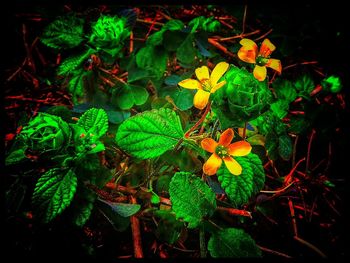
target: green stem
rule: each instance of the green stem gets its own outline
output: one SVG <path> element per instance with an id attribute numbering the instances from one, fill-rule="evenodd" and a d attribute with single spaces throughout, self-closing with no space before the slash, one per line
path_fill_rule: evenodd
<path id="1" fill-rule="evenodd" d="M 206 248 L 205 235 L 204 227 L 202 226 L 200 226 L 199 231 L 200 250 L 200 257 L 202 258 L 206 258 L 207 250 Z"/>

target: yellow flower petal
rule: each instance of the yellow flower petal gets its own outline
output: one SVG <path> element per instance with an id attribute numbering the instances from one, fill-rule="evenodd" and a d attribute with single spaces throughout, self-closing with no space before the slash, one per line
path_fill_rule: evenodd
<path id="1" fill-rule="evenodd" d="M 207 66 L 203 66 L 201 67 L 196 69 L 195 72 L 196 75 L 198 80 L 200 81 L 204 80 L 208 80 L 209 78 L 209 70 Z"/>
<path id="2" fill-rule="evenodd" d="M 242 172 L 242 168 L 240 164 L 235 160 L 231 157 L 226 157 L 224 158 L 223 159 L 225 164 L 227 168 L 230 172 L 231 173 L 235 175 L 240 175 Z"/>
<path id="3" fill-rule="evenodd" d="M 178 85 L 184 88 L 189 89 L 202 89 L 201 83 L 199 81 L 192 79 L 185 79 L 178 83 Z"/>
<path id="4" fill-rule="evenodd" d="M 228 69 L 229 68 L 229 64 L 225 62 L 221 62 L 217 64 L 213 70 L 210 77 L 210 82 L 212 86 L 212 87 L 216 86 L 216 85 L 219 80 L 225 73 Z"/>
<path id="5" fill-rule="evenodd" d="M 217 171 L 221 165 L 222 163 L 222 159 L 215 153 L 213 153 L 208 160 L 204 163 L 203 168 L 204 173 L 208 175 L 214 175 Z"/>
<path id="6" fill-rule="evenodd" d="M 256 79 L 260 81 L 264 81 L 266 77 L 267 71 L 266 67 L 265 66 L 261 66 L 255 65 L 255 67 L 253 71 L 253 74 Z"/>
<path id="7" fill-rule="evenodd" d="M 251 50 L 257 50 L 258 47 L 256 43 L 253 41 L 249 39 L 245 38 L 243 38 L 239 43 L 245 48 Z"/>
<path id="8" fill-rule="evenodd" d="M 276 48 L 270 41 L 269 39 L 265 39 L 262 43 L 259 51 L 259 55 L 260 55 L 266 58 L 270 56 L 271 54 Z"/>
<path id="9" fill-rule="evenodd" d="M 232 156 L 243 156 L 248 155 L 251 151 L 252 147 L 251 146 L 248 142 L 244 141 L 240 141 L 233 143 L 228 146 L 227 149 L 228 149 L 228 153 Z"/>
<path id="10" fill-rule="evenodd" d="M 282 68 L 281 61 L 277 59 L 269 59 L 266 65 L 266 67 L 269 67 L 275 70 L 276 70 L 280 75 L 282 71 Z"/>
<path id="11" fill-rule="evenodd" d="M 194 98 L 194 102 L 193 100 L 194 106 L 198 109 L 204 109 L 207 104 L 209 100 L 210 93 L 206 91 L 199 89 L 195 95 Z"/>
<path id="12" fill-rule="evenodd" d="M 214 153 L 216 148 L 218 144 L 216 141 L 211 138 L 206 138 L 201 141 L 201 145 L 203 149 L 211 153 Z"/>
<path id="13" fill-rule="evenodd" d="M 258 49 L 258 47 L 255 42 L 249 39 L 243 39 L 239 42 L 242 46 L 239 50 L 237 54 L 240 59 L 245 62 L 250 63 L 255 63 L 257 55 Z"/>
<path id="14" fill-rule="evenodd" d="M 234 136 L 234 132 L 233 129 L 229 128 L 225 130 L 221 135 L 218 143 L 220 144 L 218 145 L 222 145 L 226 147 L 230 144 Z"/>
<path id="15" fill-rule="evenodd" d="M 215 92 L 226 84 L 226 83 L 225 79 L 224 81 L 222 81 L 217 84 L 211 89 L 210 93 L 215 93 Z"/>

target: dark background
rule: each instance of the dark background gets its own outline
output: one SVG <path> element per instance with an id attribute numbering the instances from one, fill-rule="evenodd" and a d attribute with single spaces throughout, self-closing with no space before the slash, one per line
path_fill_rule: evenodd
<path id="1" fill-rule="evenodd" d="M 246 1 L 248 5 L 247 16 L 247 24 L 259 26 L 264 32 L 273 27 L 273 31 L 268 37 L 278 46 L 274 57 L 281 58 L 283 65 L 293 64 L 299 62 L 317 60 L 324 73 L 328 76 L 334 74 L 339 75 L 343 82 L 343 91 L 348 106 L 350 97 L 349 81 L 350 67 L 349 58 L 350 46 L 348 41 L 350 30 L 345 27 L 349 22 L 350 15 L 342 1 L 329 1 L 324 3 L 303 1 L 291 1 L 284 3 L 261 1 Z M 29 42 L 41 33 L 44 27 L 55 18 L 63 13 L 63 4 L 45 3 L 26 3 L 22 1 L 3 8 L 4 18 L 2 41 L 6 46 L 2 48 L 3 56 L 2 64 L 4 68 L 3 73 L 6 78 L 21 64 L 25 56 L 25 51 L 23 45 L 21 23 L 27 23 Z M 53 227 L 46 227 L 29 230 L 21 222 L 11 223 L 2 223 L 2 232 L 6 234 L 2 237 L 4 244 L 0 248 L 10 256 L 15 258 L 29 255 L 25 247 L 21 252 L 19 244 L 30 244 L 38 254 L 48 254 L 51 258 L 66 257 L 73 254 L 81 257 L 87 252 L 81 248 L 80 244 L 84 238 L 81 232 L 68 226 L 60 225 Z M 342 144 L 338 146 L 333 171 L 335 178 L 345 178 L 348 174 L 349 155 L 347 151 L 349 144 L 349 127 L 350 117 L 348 107 L 342 117 L 344 121 L 341 125 L 347 135 Z M 245 0 L 237 4 L 231 4 L 223 2 L 211 2 L 224 6 L 226 11 L 236 17 L 241 21 L 244 7 Z M 338 259 L 344 260 L 346 252 L 345 247 L 345 235 L 337 241 L 338 247 L 331 256 Z M 27 21 L 25 16 L 20 14 L 40 13 L 44 19 L 40 22 Z M 344 214 L 338 223 L 338 232 L 345 231 L 346 220 Z M 116 249 L 122 249 L 122 241 L 126 235 L 121 233 L 122 238 L 118 241 L 110 239 L 112 245 L 113 241 Z M 85 5 L 72 4 L 72 10 L 84 10 L 89 6 Z M 343 200 L 345 211 L 345 184 L 338 194 Z M 287 74 L 292 75 L 305 69 L 298 67 L 295 71 L 291 70 Z M 8 133 L 7 124 L 2 123 L 3 129 Z M 130 242 L 129 235 L 125 241 Z M 238 22 L 237 30 L 241 29 Z M 133 2 L 127 2 L 132 6 Z M 309 256 L 314 254 L 305 254 Z"/>

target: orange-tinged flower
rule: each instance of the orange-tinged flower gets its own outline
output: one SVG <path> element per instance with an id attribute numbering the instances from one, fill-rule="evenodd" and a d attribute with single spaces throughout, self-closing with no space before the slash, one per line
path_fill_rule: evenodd
<path id="1" fill-rule="evenodd" d="M 270 58 L 271 53 L 277 48 L 271 43 L 269 39 L 265 39 L 262 43 L 258 53 L 258 48 L 257 44 L 253 41 L 249 39 L 242 39 L 239 43 L 243 46 L 238 50 L 238 57 L 243 61 L 249 63 L 254 63 L 255 65 L 253 72 L 254 76 L 257 80 L 261 81 L 265 80 L 267 71 L 266 67 L 269 67 L 275 70 L 281 75 L 282 67 L 280 60 Z"/>
<path id="2" fill-rule="evenodd" d="M 221 166 L 223 160 L 229 172 L 235 175 L 240 175 L 242 172 L 242 168 L 240 164 L 234 159 L 231 157 L 238 156 L 243 156 L 248 155 L 251 151 L 251 146 L 248 142 L 244 141 L 240 141 L 232 143 L 231 142 L 234 136 L 233 129 L 229 128 L 222 133 L 218 142 L 217 142 L 211 138 L 202 139 L 201 144 L 202 148 L 212 154 L 206 162 L 204 163 L 203 168 L 204 173 L 208 175 L 214 175 Z"/>
<path id="3" fill-rule="evenodd" d="M 219 62 L 215 67 L 209 77 L 209 70 L 207 66 L 203 66 L 195 70 L 195 73 L 198 80 L 192 79 L 185 79 L 178 83 L 178 85 L 184 88 L 189 89 L 196 89 L 198 90 L 194 97 L 194 101 L 193 102 L 195 107 L 199 109 L 204 109 L 207 104 L 209 100 L 210 94 L 215 92 L 226 84 L 225 80 L 218 83 L 219 80 L 224 74 L 227 70 L 229 66 L 229 64 L 225 62 Z"/>

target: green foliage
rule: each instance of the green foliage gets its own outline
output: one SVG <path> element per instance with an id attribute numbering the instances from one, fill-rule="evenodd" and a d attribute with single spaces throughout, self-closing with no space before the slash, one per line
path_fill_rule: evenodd
<path id="1" fill-rule="evenodd" d="M 177 172 L 173 177 L 170 183 L 169 193 L 172 204 L 172 208 L 176 215 L 176 218 L 182 218 L 184 221 L 189 223 L 188 226 L 190 228 L 195 228 L 200 224 L 204 217 L 210 217 L 214 213 L 216 206 L 215 194 L 211 190 L 201 179 L 195 176 L 190 173 L 184 172 Z"/>
<path id="2" fill-rule="evenodd" d="M 285 160 L 289 160 L 292 154 L 292 141 L 290 137 L 287 134 L 279 136 L 279 140 L 278 149 L 279 155 Z"/>
<path id="3" fill-rule="evenodd" d="M 197 56 L 197 51 L 194 46 L 194 36 L 191 34 L 189 34 L 182 43 L 177 49 L 176 54 L 177 59 L 181 62 L 185 64 L 192 64 L 194 61 L 196 54 Z"/>
<path id="4" fill-rule="evenodd" d="M 81 67 L 84 62 L 88 59 L 90 55 L 94 53 L 94 50 L 92 49 L 88 49 L 88 50 L 83 52 L 83 53 L 73 56 L 69 57 L 63 61 L 61 65 L 59 67 L 57 73 L 59 75 L 66 75 L 72 73 L 80 67 Z"/>
<path id="5" fill-rule="evenodd" d="M 311 91 L 315 88 L 315 84 L 312 78 L 308 75 L 304 75 L 298 79 L 294 84 L 299 96 L 304 98 L 309 100 Z"/>
<path id="6" fill-rule="evenodd" d="M 253 75 L 244 68 L 240 69 L 232 65 L 231 68 L 225 75 L 227 85 L 214 94 L 213 106 L 213 110 L 218 116 L 223 128 L 225 129 L 229 127 L 244 127 L 244 123 L 252 120 L 256 118 L 261 114 L 267 111 L 272 100 L 272 94 L 267 85 L 267 81 L 261 82 L 255 79 Z"/>
<path id="7" fill-rule="evenodd" d="M 122 41 L 126 39 L 130 34 L 130 30 L 126 26 L 126 19 L 123 17 L 120 18 L 116 16 L 101 15 L 98 20 L 94 23 L 92 23 L 92 33 L 90 37 L 89 42 L 97 48 L 97 50 L 102 50 L 114 57 L 123 47 Z"/>
<path id="8" fill-rule="evenodd" d="M 287 101 L 283 100 L 278 100 L 270 105 L 270 108 L 273 113 L 280 119 L 282 119 L 287 115 L 289 107 L 289 103 Z"/>
<path id="9" fill-rule="evenodd" d="M 82 69 L 78 69 L 73 71 L 68 83 L 68 91 L 71 93 L 73 102 L 76 104 L 82 100 L 85 94 L 85 88 L 87 81 L 88 77 L 92 76 L 90 71 L 85 71 Z"/>
<path id="10" fill-rule="evenodd" d="M 28 125 L 23 128 L 20 135 L 23 140 L 27 146 L 29 148 L 36 151 L 60 151 L 68 145 L 71 135 L 71 130 L 68 124 L 59 117 L 45 113 L 38 113 L 38 115 L 31 120 Z"/>
<path id="11" fill-rule="evenodd" d="M 93 209 L 94 207 L 94 203 L 96 199 L 96 194 L 91 190 L 85 187 L 84 185 L 80 184 L 79 186 L 78 184 L 77 192 L 74 199 L 71 204 L 70 209 L 74 213 L 73 217 L 73 221 L 75 225 L 82 228 L 90 217 Z"/>
<path id="12" fill-rule="evenodd" d="M 326 78 L 322 81 L 322 86 L 324 89 L 333 93 L 337 93 L 341 91 L 342 87 L 341 79 L 337 76 L 332 75 Z"/>
<path id="13" fill-rule="evenodd" d="M 18 163 L 26 159 L 25 150 L 26 149 L 21 148 L 16 150 L 15 150 L 11 152 L 10 153 L 6 158 L 5 161 L 5 165 L 10 165 Z"/>
<path id="14" fill-rule="evenodd" d="M 118 214 L 123 217 L 129 217 L 135 214 L 140 210 L 141 206 L 138 204 L 119 203 L 115 203 L 101 199 L 97 199 L 100 201 L 106 204 L 111 207 L 112 210 Z"/>
<path id="15" fill-rule="evenodd" d="M 119 107 L 123 110 L 127 110 L 131 108 L 135 105 L 140 105 L 144 104 L 147 100 L 149 96 L 149 95 L 146 89 L 140 86 L 134 85 L 132 85 L 127 83 L 120 86 L 122 87 L 118 89 L 113 93 L 112 102 L 115 101 Z"/>
<path id="16" fill-rule="evenodd" d="M 54 21 L 46 27 L 43 34 L 41 38 L 42 43 L 52 48 L 59 49 L 63 49 L 72 48 L 78 46 L 83 40 L 83 28 L 84 20 L 75 16 L 71 15 L 69 16 L 61 17 Z"/>
<path id="17" fill-rule="evenodd" d="M 107 132 L 108 128 L 108 117 L 105 111 L 106 110 L 93 108 L 85 112 L 79 119 L 77 123 L 77 125 L 82 126 L 87 133 L 88 134 L 93 134 L 97 140 L 101 137 Z"/>
<path id="18" fill-rule="evenodd" d="M 168 210 L 158 210 L 155 212 L 155 216 L 160 218 L 155 234 L 160 241 L 166 242 L 170 244 L 174 244 L 179 238 L 182 230 L 184 226 L 184 223 L 177 220 L 175 215 L 172 211 Z"/>
<path id="19" fill-rule="evenodd" d="M 286 101 L 289 103 L 293 101 L 297 98 L 297 93 L 292 82 L 288 80 L 281 79 L 277 79 L 277 80 L 273 82 L 272 86 L 274 89 L 278 98 Z"/>
<path id="20" fill-rule="evenodd" d="M 263 187 L 265 180 L 265 173 L 260 159 L 257 154 L 250 153 L 249 155 L 242 157 L 236 157 L 237 162 L 242 166 L 242 174 L 238 175 L 239 176 L 232 175 L 224 165 L 219 169 L 217 173 L 218 179 L 222 187 L 225 191 L 230 200 L 237 206 L 247 203 L 251 197 L 259 192 Z"/>
<path id="21" fill-rule="evenodd" d="M 58 215 L 62 213 L 70 204 L 73 198 L 76 191 L 77 183 L 77 179 L 76 175 L 72 169 L 66 170 L 68 169 L 53 168 L 42 175 L 39 179 L 35 187 L 34 192 L 32 197 L 32 201 L 36 208 L 42 212 L 44 221 L 48 222 L 54 219 Z"/>
<path id="22" fill-rule="evenodd" d="M 252 258 L 261 257 L 261 250 L 257 246 L 255 242 L 244 230 L 235 228 L 227 228 L 214 233 L 210 238 L 208 244 L 208 248 L 210 255 L 214 258 Z"/>
<path id="23" fill-rule="evenodd" d="M 192 27 L 191 32 L 195 32 L 197 30 L 202 30 L 210 32 L 216 32 L 220 27 L 220 22 L 214 19 L 216 18 L 212 17 L 206 18 L 204 16 L 200 16 L 191 20 L 188 25 L 191 27 Z"/>
<path id="24" fill-rule="evenodd" d="M 116 142 L 125 151 L 134 156 L 142 159 L 153 158 L 159 156 L 168 150 L 173 148 L 184 135 L 179 117 L 175 113 L 175 112 L 169 109 L 162 108 L 158 110 L 147 111 L 127 119 L 120 125 L 116 134 Z"/>
<path id="25" fill-rule="evenodd" d="M 140 49 L 136 55 L 136 65 L 142 69 L 148 70 L 156 79 L 160 79 L 163 75 L 165 71 L 167 62 L 167 54 L 163 48 L 161 47 L 157 47 L 150 45 L 144 47 Z"/>

